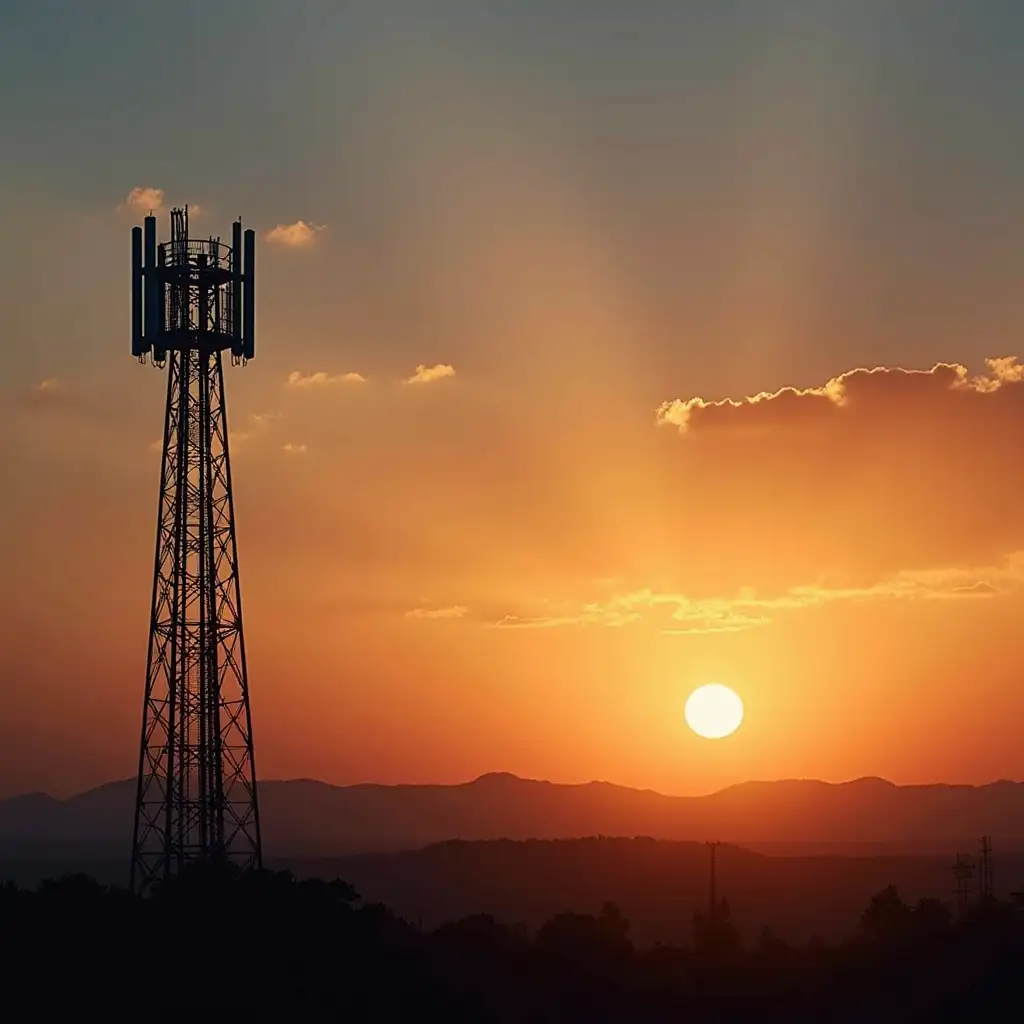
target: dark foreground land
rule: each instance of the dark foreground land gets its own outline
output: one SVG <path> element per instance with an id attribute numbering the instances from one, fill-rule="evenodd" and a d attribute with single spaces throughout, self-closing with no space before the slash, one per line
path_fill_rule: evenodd
<path id="1" fill-rule="evenodd" d="M 429 930 L 447 922 L 483 913 L 534 930 L 561 911 L 590 912 L 606 901 L 614 902 L 631 921 L 631 937 L 641 947 L 690 941 L 692 913 L 708 905 L 709 851 L 704 842 L 676 842 L 637 838 L 594 837 L 590 839 L 451 841 L 414 850 L 325 858 L 269 858 L 267 865 L 306 878 L 345 878 L 370 902 L 378 902 Z M 925 897 L 948 902 L 953 896 L 952 862 L 955 850 L 932 856 L 770 856 L 723 843 L 716 851 L 718 888 L 732 903 L 732 921 L 744 942 L 752 943 L 765 924 L 786 941 L 798 945 L 816 937 L 835 943 L 848 935 L 873 894 L 893 883 L 912 904 Z M 84 872 L 105 884 L 126 884 L 125 843 L 108 861 L 75 858 L 41 861 L 0 859 L 0 876 L 32 889 L 44 878 Z M 998 848 L 995 855 L 994 894 L 1007 899 L 1012 890 L 1024 887 L 1024 856 Z"/>
<path id="2" fill-rule="evenodd" d="M 891 886 L 873 896 L 847 940 L 790 945 L 764 929 L 752 943 L 741 943 L 724 902 L 695 917 L 688 944 L 645 947 L 633 943 L 629 921 L 613 903 L 591 913 L 557 913 L 534 931 L 477 915 L 429 929 L 406 922 L 381 905 L 364 905 L 348 883 L 298 879 L 286 872 L 241 873 L 207 868 L 176 879 L 145 900 L 74 874 L 25 891 L 7 883 L 0 891 L 0 966 L 5 1018 L 139 1020 L 213 1019 L 228 1012 L 254 1020 L 511 1022 L 814 1021 L 960 1021 L 1016 1019 L 1024 944 L 1024 909 L 993 899 L 976 904 L 966 919 L 954 924 L 948 907 L 935 899 L 909 904 Z"/>

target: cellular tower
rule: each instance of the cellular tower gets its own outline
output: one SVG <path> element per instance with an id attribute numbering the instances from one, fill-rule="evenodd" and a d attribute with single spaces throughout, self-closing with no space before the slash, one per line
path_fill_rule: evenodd
<path id="1" fill-rule="evenodd" d="M 168 371 L 154 572 L 131 869 L 131 889 L 141 892 L 196 862 L 230 861 L 246 868 L 261 866 L 261 844 L 233 504 L 223 366 L 226 353 L 233 364 L 244 364 L 254 356 L 255 233 L 234 222 L 230 248 L 217 238 L 189 239 L 187 206 L 170 211 L 170 241 L 157 243 L 157 219 L 152 214 L 132 230 L 132 355 Z"/>

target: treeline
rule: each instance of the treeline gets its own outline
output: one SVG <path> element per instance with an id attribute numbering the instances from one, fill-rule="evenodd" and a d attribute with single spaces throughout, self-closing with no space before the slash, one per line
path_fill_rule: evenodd
<path id="1" fill-rule="evenodd" d="M 0 968 L 5 1018 L 49 1019 L 59 1013 L 106 1020 L 208 1019 L 232 1011 L 257 1020 L 515 1022 L 832 1021 L 970 1021 L 1016 1004 L 1020 962 L 1024 962 L 1024 911 L 990 899 L 956 922 L 947 906 L 933 899 L 908 905 L 892 887 L 877 894 L 863 912 L 857 931 L 842 943 L 787 944 L 766 928 L 750 945 L 741 943 L 726 902 L 694 916 L 692 941 L 685 947 L 636 948 L 627 918 L 610 902 L 592 914 L 558 913 L 535 932 L 485 916 L 468 917 L 426 932 L 380 905 L 364 904 L 350 885 L 340 881 L 298 880 L 287 872 L 242 873 L 223 868 L 204 868 L 174 879 L 144 899 L 77 874 L 44 882 L 35 890 L 0 887 Z"/>

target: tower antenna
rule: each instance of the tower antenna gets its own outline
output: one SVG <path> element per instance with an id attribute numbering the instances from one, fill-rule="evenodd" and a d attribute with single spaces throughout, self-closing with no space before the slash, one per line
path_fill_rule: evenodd
<path id="1" fill-rule="evenodd" d="M 152 214 L 132 230 L 132 355 L 168 370 L 149 641 L 140 748 L 130 880 L 132 891 L 146 891 L 192 864 L 230 862 L 245 868 L 262 866 L 262 855 L 224 390 L 223 355 L 243 364 L 254 355 L 255 233 L 234 222 L 231 247 L 215 239 L 189 239 L 187 207 L 170 210 L 171 239 L 158 245 L 156 219 Z"/>
<path id="2" fill-rule="evenodd" d="M 958 915 L 961 920 L 965 919 L 969 912 L 972 883 L 975 876 L 975 863 L 971 857 L 958 852 L 952 869 L 955 886 L 956 903 Z"/>

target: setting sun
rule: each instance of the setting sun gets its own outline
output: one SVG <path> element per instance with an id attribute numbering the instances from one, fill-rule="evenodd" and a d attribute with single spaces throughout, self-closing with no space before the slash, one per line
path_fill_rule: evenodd
<path id="1" fill-rule="evenodd" d="M 709 684 L 697 688 L 687 699 L 685 710 L 686 722 L 693 732 L 705 739 L 719 739 L 727 737 L 737 730 L 743 720 L 743 707 L 741 699 L 732 689 L 720 684 Z"/>

